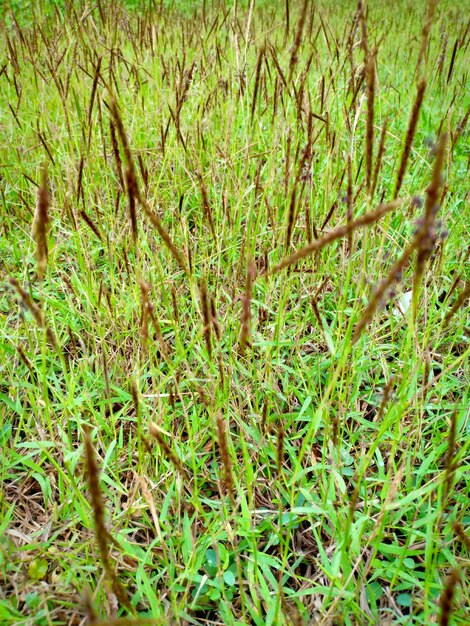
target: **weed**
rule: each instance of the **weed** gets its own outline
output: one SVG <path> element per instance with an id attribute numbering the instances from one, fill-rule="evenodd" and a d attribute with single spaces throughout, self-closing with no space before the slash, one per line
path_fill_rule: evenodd
<path id="1" fill-rule="evenodd" d="M 469 1 L 411 2 L 254 1 L 124 0 L 117 2 L 11 2 L 0 6 L 0 623 L 10 625 L 136 624 L 287 626 L 291 624 L 467 624 L 470 600 L 466 579 L 469 553 L 469 277 L 468 273 L 469 119 L 468 79 L 470 28 L 464 17 Z"/>

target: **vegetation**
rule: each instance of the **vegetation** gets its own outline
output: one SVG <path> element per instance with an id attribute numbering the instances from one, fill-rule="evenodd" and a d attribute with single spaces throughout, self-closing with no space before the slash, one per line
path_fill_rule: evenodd
<path id="1" fill-rule="evenodd" d="M 450 2 L 295 2 L 150 2 L 123 4 L 99 2 L 3 3 L 0 59 L 0 399 L 0 620 L 3 625 L 114 624 L 469 624 L 469 563 L 469 273 L 469 5 Z"/>

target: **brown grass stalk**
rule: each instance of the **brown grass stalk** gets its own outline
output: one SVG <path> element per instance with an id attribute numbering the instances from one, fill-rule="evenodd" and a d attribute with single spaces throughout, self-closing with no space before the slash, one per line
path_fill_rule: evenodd
<path id="1" fill-rule="evenodd" d="M 260 49 L 257 60 L 255 75 L 255 81 L 251 109 L 251 123 L 253 123 L 257 99 L 259 85 L 261 73 L 261 69 L 265 53 L 265 49 L 263 45 Z"/>
<path id="2" fill-rule="evenodd" d="M 136 202 L 139 196 L 136 175 L 133 168 L 127 168 L 125 175 L 129 202 L 129 215 L 133 240 L 136 244 L 138 237 L 137 215 L 136 210 Z"/>
<path id="3" fill-rule="evenodd" d="M 403 200 L 398 199 L 380 206 L 375 210 L 368 213 L 344 225 L 338 227 L 294 253 L 284 258 L 280 263 L 273 267 L 268 271 L 264 271 L 260 276 L 265 276 L 274 274 L 308 256 L 336 240 L 342 238 L 358 228 L 370 225 L 378 221 L 384 216 L 394 210 L 403 203 Z"/>
<path id="4" fill-rule="evenodd" d="M 187 275 L 189 274 L 184 258 L 182 254 L 175 245 L 160 219 L 156 213 L 150 209 L 146 202 L 142 202 L 141 205 L 145 213 L 163 240 L 164 243 L 183 272 Z"/>
<path id="5" fill-rule="evenodd" d="M 268 406 L 268 402 L 266 399 L 263 404 L 262 411 L 260 426 L 260 430 L 262 435 L 265 435 L 267 431 L 267 422 Z"/>
<path id="6" fill-rule="evenodd" d="M 88 128 L 88 134 L 87 147 L 89 152 L 92 130 L 92 115 L 95 99 L 98 83 L 100 76 L 100 72 L 102 60 L 102 57 L 99 57 L 95 68 L 95 72 L 92 87 L 89 106 L 88 111 L 88 122 L 87 120 Z"/>
<path id="7" fill-rule="evenodd" d="M 124 189 L 124 180 L 122 168 L 122 162 L 120 154 L 119 146 L 116 134 L 115 126 L 111 118 L 109 123 L 110 127 L 110 135 L 111 139 L 112 151 L 114 158 L 116 162 L 116 168 L 119 180 L 122 188 Z"/>
<path id="8" fill-rule="evenodd" d="M 457 584 L 460 578 L 460 574 L 458 568 L 453 568 L 448 577 L 444 588 L 440 596 L 439 603 L 440 610 L 439 619 L 439 626 L 449 626 L 452 612 L 452 604 Z"/>
<path id="9" fill-rule="evenodd" d="M 83 209 L 79 213 L 80 216 L 91 230 L 101 242 L 102 243 L 104 243 L 103 237 L 95 223 L 92 220 L 86 213 Z"/>
<path id="10" fill-rule="evenodd" d="M 445 471 L 443 493 L 443 506 L 445 510 L 447 505 L 447 501 L 452 489 L 455 472 L 457 468 L 457 465 L 454 459 L 455 455 L 458 411 L 456 407 L 451 415 L 449 431 L 447 439 L 447 450 L 445 466 Z"/>
<path id="11" fill-rule="evenodd" d="M 201 310 L 203 321 L 203 333 L 207 351 L 210 359 L 212 358 L 211 324 L 210 303 L 207 289 L 207 285 L 205 279 L 203 278 L 200 285 Z"/>
<path id="12" fill-rule="evenodd" d="M 403 183 L 404 176 L 412 145 L 418 121 L 426 87 L 426 79 L 422 78 L 418 85 L 416 97 L 412 109 L 406 134 L 404 146 L 397 174 L 393 197 L 395 199 L 397 198 Z"/>
<path id="13" fill-rule="evenodd" d="M 198 171 L 197 175 L 200 187 L 203 207 L 204 214 L 209 224 L 210 230 L 215 244 L 217 242 L 217 238 L 215 228 L 212 210 L 209 200 L 208 192 L 207 191 L 202 174 Z"/>
<path id="14" fill-rule="evenodd" d="M 130 385 L 131 393 L 132 398 L 137 422 L 139 422 L 140 418 L 140 408 L 139 393 L 137 384 L 135 380 L 132 380 Z"/>
<path id="15" fill-rule="evenodd" d="M 250 335 L 251 309 L 252 289 L 255 276 L 255 267 L 251 256 L 249 256 L 247 262 L 245 290 L 242 302 L 241 327 L 240 338 L 240 354 L 243 356 L 245 352 L 246 348 L 249 344 Z"/>
<path id="16" fill-rule="evenodd" d="M 279 477 L 282 472 L 283 463 L 284 459 L 284 441 L 285 433 L 282 424 L 279 424 L 277 431 L 277 443 L 276 450 L 277 470 Z"/>
<path id="17" fill-rule="evenodd" d="M 382 127 L 379 141 L 379 145 L 375 165 L 371 187 L 370 192 L 370 197 L 372 198 L 374 194 L 377 185 L 378 177 L 381 167 L 383 159 L 385 148 L 385 140 L 388 127 L 389 117 L 388 114 L 385 119 Z"/>
<path id="18" fill-rule="evenodd" d="M 111 562 L 110 549 L 110 535 L 106 527 L 105 520 L 105 509 L 103 496 L 99 482 L 99 469 L 94 448 L 91 439 L 90 433 L 86 430 L 84 434 L 85 453 L 85 457 L 87 472 L 87 478 L 93 514 L 94 524 L 94 531 L 104 571 L 113 591 L 121 605 L 125 606 L 129 610 L 134 611 L 131 606 L 125 589 L 117 577 L 115 569 Z"/>
<path id="19" fill-rule="evenodd" d="M 309 4 L 309 0 L 303 0 L 303 2 L 300 14 L 294 41 L 291 52 L 291 56 L 289 66 L 289 82 L 291 81 L 295 67 L 298 61 L 298 52 L 301 44 L 304 27 L 307 13 L 307 9 Z"/>
<path id="20" fill-rule="evenodd" d="M 171 291 L 173 314 L 174 321 L 178 324 L 179 324 L 179 314 L 178 309 L 177 294 L 175 286 L 173 284 Z"/>
<path id="21" fill-rule="evenodd" d="M 320 230 L 322 231 L 325 229 L 332 217 L 334 212 L 336 209 L 338 205 L 337 201 L 335 200 L 329 210 L 321 226 Z"/>
<path id="22" fill-rule="evenodd" d="M 447 76 L 446 84 L 448 85 L 452 77 L 453 72 L 455 64 L 456 53 L 457 53 L 459 41 L 459 37 L 456 37 L 456 38 L 452 52 L 451 59 Z"/>
<path id="23" fill-rule="evenodd" d="M 84 164 L 85 160 L 83 154 L 80 159 L 78 170 L 77 179 L 77 183 L 76 198 L 78 204 L 80 200 L 81 199 L 84 201 L 83 192 L 83 176 Z"/>
<path id="24" fill-rule="evenodd" d="M 42 177 L 41 184 L 38 191 L 38 200 L 32 230 L 34 240 L 36 244 L 36 249 L 37 271 L 39 279 L 43 279 L 46 271 L 48 258 L 48 249 L 47 238 L 49 223 L 48 209 L 50 205 L 48 187 L 47 169 L 44 165 L 42 172 Z"/>
<path id="25" fill-rule="evenodd" d="M 457 125 L 456 130 L 452 134 L 452 147 L 454 147 L 458 141 L 461 135 L 465 131 L 470 115 L 470 108 L 468 108 L 464 115 Z"/>
<path id="26" fill-rule="evenodd" d="M 163 454 L 171 463 L 183 479 L 187 482 L 189 482 L 189 476 L 181 461 L 174 451 L 170 447 L 166 442 L 163 436 L 159 427 L 154 423 L 149 424 L 149 432 L 151 435 L 157 442 Z"/>
<path id="27" fill-rule="evenodd" d="M 122 145 L 127 165 L 130 168 L 135 169 L 129 142 L 124 127 L 117 103 L 115 99 L 111 95 L 110 102 L 110 108 L 114 123 L 119 135 Z"/>
<path id="28" fill-rule="evenodd" d="M 439 58 L 437 74 L 440 81 L 444 67 L 446 57 L 448 41 L 448 36 L 444 31 L 441 35 L 441 52 Z"/>
<path id="29" fill-rule="evenodd" d="M 289 91 L 288 88 L 287 80 L 280 66 L 275 47 L 271 45 L 269 48 L 274 63 L 282 83 L 283 83 L 286 90 Z"/>
<path id="30" fill-rule="evenodd" d="M 228 448 L 226 430 L 226 423 L 220 412 L 216 415 L 217 437 L 217 441 L 220 453 L 223 471 L 223 484 L 233 506 L 235 505 L 235 494 L 231 460 Z"/>
<path id="31" fill-rule="evenodd" d="M 35 374 L 32 365 L 30 361 L 26 355 L 23 349 L 19 344 L 16 348 L 19 356 L 22 362 L 25 364 L 29 371 L 31 376 L 35 379 Z"/>
<path id="32" fill-rule="evenodd" d="M 367 22 L 365 8 L 362 0 L 358 0 L 357 11 L 361 28 L 361 47 L 363 48 L 365 56 L 368 56 L 369 52 L 368 43 Z"/>
<path id="33" fill-rule="evenodd" d="M 450 310 L 447 314 L 444 319 L 443 325 L 446 326 L 450 321 L 457 311 L 462 307 L 464 303 L 470 296 L 470 281 L 467 281 L 464 288 L 457 298 Z"/>
<path id="34" fill-rule="evenodd" d="M 286 246 L 286 250 L 288 250 L 290 246 L 294 227 L 295 216 L 296 200 L 297 184 L 297 180 L 296 180 L 291 191 L 288 214 L 287 223 L 286 236 L 286 240 L 285 244 Z"/>
<path id="35" fill-rule="evenodd" d="M 457 521 L 453 521 L 452 526 L 454 532 L 459 541 L 465 546 L 470 554 L 470 539 L 461 524 Z"/>
<path id="36" fill-rule="evenodd" d="M 111 96 L 110 108 L 114 123 L 119 135 L 123 149 L 127 167 L 125 177 L 129 201 L 129 215 L 134 243 L 136 243 L 138 234 L 137 227 L 136 204 L 138 201 L 144 204 L 138 187 L 136 170 L 132 156 L 129 142 L 116 101 Z M 115 151 L 116 156 L 119 151 Z"/>

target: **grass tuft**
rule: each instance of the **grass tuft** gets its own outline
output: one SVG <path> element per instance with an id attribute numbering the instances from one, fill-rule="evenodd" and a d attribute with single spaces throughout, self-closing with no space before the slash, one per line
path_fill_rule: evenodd
<path id="1" fill-rule="evenodd" d="M 468 570 L 470 462 L 468 430 L 470 334 L 468 248 L 470 27 L 463 17 L 469 0 L 416 3 L 239 0 L 232 2 L 135 0 L 39 2 L 0 1 L 0 612 L 1 625 L 129 624 L 262 626 L 469 623 L 470 593 L 463 581 Z"/>

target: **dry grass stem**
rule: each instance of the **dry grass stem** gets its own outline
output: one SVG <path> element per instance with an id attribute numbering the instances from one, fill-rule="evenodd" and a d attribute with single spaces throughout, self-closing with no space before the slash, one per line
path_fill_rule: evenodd
<path id="1" fill-rule="evenodd" d="M 426 88 L 426 79 L 422 78 L 418 85 L 416 97 L 412 109 L 411 113 L 405 138 L 405 141 L 395 183 L 393 197 L 397 198 L 402 186 L 405 173 L 412 146 L 415 133 L 419 118 L 419 115 L 423 101 L 424 95 Z"/>
<path id="2" fill-rule="evenodd" d="M 457 584 L 460 579 L 460 571 L 455 567 L 450 573 L 448 577 L 444 588 L 441 594 L 439 601 L 440 612 L 439 617 L 439 626 L 449 626 L 452 613 L 452 606 Z"/>
<path id="3" fill-rule="evenodd" d="M 149 426 L 149 431 L 151 435 L 157 442 L 163 454 L 181 476 L 183 480 L 189 483 L 189 476 L 186 470 L 183 466 L 181 461 L 174 451 L 170 447 L 166 442 L 162 434 L 160 429 L 157 424 L 151 423 Z"/>
<path id="4" fill-rule="evenodd" d="M 187 275 L 189 274 L 184 258 L 182 254 L 175 245 L 172 240 L 157 214 L 149 208 L 147 204 L 143 201 L 142 206 L 144 211 L 151 222 L 156 229 L 166 246 L 182 271 Z"/>
<path id="5" fill-rule="evenodd" d="M 389 115 L 387 115 L 385 119 L 382 127 L 379 141 L 379 145 L 375 165 L 370 193 L 371 199 L 374 195 L 377 184 L 378 178 L 381 168 L 384 154 L 385 150 L 385 140 L 387 132 L 389 119 Z"/>
<path id="6" fill-rule="evenodd" d="M 202 279 L 200 286 L 201 310 L 203 321 L 203 333 L 205 341 L 207 352 L 210 360 L 212 357 L 212 349 L 211 328 L 212 326 L 211 321 L 210 304 L 206 280 Z"/>
<path id="7" fill-rule="evenodd" d="M 44 277 L 46 270 L 48 258 L 48 248 L 47 239 L 49 223 L 49 217 L 48 212 L 50 204 L 48 186 L 47 168 L 44 166 L 42 172 L 41 186 L 38 191 L 38 199 L 36 211 L 33 224 L 33 238 L 36 244 L 36 257 L 38 269 L 38 276 L 41 281 Z"/>
<path id="8" fill-rule="evenodd" d="M 278 264 L 270 269 L 269 272 L 263 272 L 261 276 L 271 275 L 280 271 L 296 263 L 300 260 L 310 255 L 334 241 L 344 237 L 355 230 L 359 228 L 367 226 L 376 222 L 402 204 L 403 200 L 395 200 L 391 202 L 380 206 L 375 210 L 368 213 L 352 221 L 345 225 L 338 227 L 314 241 L 309 245 L 290 255 L 284 259 Z"/>
<path id="9" fill-rule="evenodd" d="M 223 484 L 233 506 L 235 505 L 235 491 L 232 470 L 232 464 L 228 448 L 226 429 L 226 423 L 220 412 L 216 415 L 217 437 L 217 441 L 221 458 L 223 473 Z"/>
<path id="10" fill-rule="evenodd" d="M 249 344 L 250 333 L 251 311 L 252 288 L 255 277 L 255 268 L 251 257 L 248 257 L 247 263 L 246 278 L 245 291 L 242 302 L 241 328 L 240 337 L 240 354 L 243 356 L 245 352 L 246 348 Z"/>
<path id="11" fill-rule="evenodd" d="M 120 604 L 133 612 L 126 591 L 116 575 L 115 568 L 111 563 L 110 548 L 110 536 L 105 523 L 105 510 L 103 496 L 99 482 L 99 470 L 95 452 L 91 439 L 90 433 L 87 430 L 84 435 L 85 453 L 85 457 L 87 472 L 87 478 L 93 514 L 95 535 L 104 571 L 107 578 Z"/>

